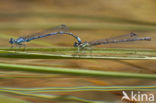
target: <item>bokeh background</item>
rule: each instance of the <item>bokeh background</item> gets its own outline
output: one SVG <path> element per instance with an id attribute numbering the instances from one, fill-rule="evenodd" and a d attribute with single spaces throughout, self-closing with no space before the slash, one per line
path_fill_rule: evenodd
<path id="1" fill-rule="evenodd" d="M 156 6 L 156 0 L 125 0 L 127 1 L 119 0 L 0 0 L 0 47 L 10 47 L 8 42 L 10 37 L 16 38 L 20 36 L 24 36 L 33 33 L 62 24 L 66 24 L 70 28 L 70 32 L 72 32 L 80 37 L 81 37 L 82 41 L 89 41 L 116 36 L 118 35 L 127 34 L 131 32 L 135 32 L 141 36 L 148 36 L 152 37 L 152 41 L 148 42 L 140 42 L 130 43 L 114 44 L 99 46 L 96 47 L 111 48 L 135 48 L 152 49 L 156 49 L 156 34 L 155 36 L 156 30 L 156 12 L 155 14 Z M 8 59 L 0 58 L 0 63 L 6 63 L 32 65 L 44 66 L 59 67 L 89 69 L 111 71 L 136 72 L 134 73 L 149 73 L 153 74 L 156 73 L 155 67 L 156 65 L 156 61 L 150 60 L 84 60 L 46 60 L 38 59 L 40 60 L 32 59 L 34 60 L 20 59 Z M 88 86 L 95 85 L 99 86 L 120 85 L 155 85 L 156 83 L 155 81 L 148 80 L 130 79 L 125 79 L 103 78 L 91 78 L 75 77 L 71 78 L 65 77 L 60 78 L 35 79 L 22 78 L 2 80 L 0 82 L 0 86 L 19 87 L 31 87 L 64 86 Z M 42 39 L 33 41 L 27 44 L 29 48 L 30 47 L 73 47 L 74 39 L 69 36 L 62 36 L 58 37 L 54 36 L 47 39 Z M 120 100 L 120 93 L 100 92 L 95 92 L 87 93 L 89 92 L 81 93 L 74 93 L 76 95 L 95 100 Z M 32 101 L 36 103 L 51 103 L 51 101 L 45 100 L 19 96 L 18 98 L 23 98 Z"/>

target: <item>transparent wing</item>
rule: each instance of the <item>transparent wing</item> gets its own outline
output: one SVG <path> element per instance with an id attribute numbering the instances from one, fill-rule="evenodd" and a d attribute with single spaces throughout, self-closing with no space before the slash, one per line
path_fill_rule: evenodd
<path id="1" fill-rule="evenodd" d="M 50 28 L 42 32 L 35 33 L 28 35 L 23 38 L 27 38 L 25 39 L 29 38 L 39 36 L 49 33 L 58 32 L 65 32 L 69 31 L 69 29 L 66 25 L 62 24 L 62 25 L 57 26 L 53 28 Z"/>
<path id="2" fill-rule="evenodd" d="M 117 40 L 122 39 L 133 38 L 138 37 L 138 35 L 132 32 L 131 33 L 118 36 L 106 39 L 104 40 Z"/>
<path id="3" fill-rule="evenodd" d="M 126 34 L 114 37 L 111 38 L 98 40 L 94 41 L 88 42 L 90 45 L 95 44 L 97 44 L 103 42 L 107 42 L 111 41 L 116 40 L 129 39 L 138 37 L 137 34 L 133 33 L 128 33 L 130 34 Z"/>

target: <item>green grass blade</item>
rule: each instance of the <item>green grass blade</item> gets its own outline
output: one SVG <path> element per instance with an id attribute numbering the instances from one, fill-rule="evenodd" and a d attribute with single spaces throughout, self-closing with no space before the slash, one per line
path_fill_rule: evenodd
<path id="1" fill-rule="evenodd" d="M 0 103 L 33 103 L 31 102 L 30 102 L 23 100 L 15 98 L 13 98 L 8 96 L 0 95 Z"/>
<path id="2" fill-rule="evenodd" d="M 156 75 L 154 74 L 146 74 L 132 73 L 116 72 L 101 71 L 91 70 L 87 70 L 73 69 L 57 68 L 50 67 L 36 66 L 19 65 L 9 64 L 2 64 L 1 62 L 0 66 L 0 70 L 18 71 L 36 72 L 40 73 L 44 73 L 55 74 L 53 73 L 60 74 L 74 75 L 83 76 L 90 76 L 94 77 L 92 76 L 98 77 L 96 76 L 103 77 L 113 77 L 118 78 L 116 77 L 121 78 L 133 78 L 148 79 L 156 79 Z"/>
<path id="3" fill-rule="evenodd" d="M 43 94 L 39 93 L 41 94 L 30 93 L 26 93 L 17 91 L 9 90 L 0 90 L 0 92 L 12 94 L 23 96 L 27 96 L 39 98 L 46 99 L 54 100 L 55 101 L 77 101 L 83 103 L 113 103 L 115 102 L 110 102 L 100 101 L 90 100 L 81 98 L 74 96 L 64 95 L 66 96 L 60 95 L 55 95 Z M 25 103 L 24 101 L 23 103 Z"/>
<path id="4" fill-rule="evenodd" d="M 4 87 L 0 87 L 0 90 L 6 90 L 17 91 L 33 93 L 42 92 L 72 92 L 87 91 L 122 91 L 131 90 L 135 91 L 133 90 L 140 91 L 156 91 L 156 87 L 155 85 L 153 86 L 148 86 L 144 85 L 146 86 L 91 86 L 75 87 L 55 87 L 39 88 L 12 88 Z"/>
<path id="5" fill-rule="evenodd" d="M 0 56 L 0 57 L 7 58 L 18 58 L 35 59 L 111 59 L 116 60 L 114 59 L 121 60 L 152 60 L 156 60 L 156 51 L 154 50 L 147 50 L 127 49 L 96 49 L 96 48 L 91 51 L 94 53 L 103 53 L 108 54 L 106 53 L 111 53 L 112 56 L 98 55 L 100 56 L 92 55 L 88 55 L 76 53 L 76 48 L 30 48 L 26 49 L 27 51 L 23 52 L 25 51 L 21 51 L 21 49 L 17 49 L 17 51 L 13 51 L 16 49 L 12 49 L 10 52 L 11 49 L 7 49 L 3 48 L 3 50 L 1 47 Z M 62 52 L 67 53 L 64 55 L 52 54 L 53 52 L 57 52 L 62 53 Z M 34 53 L 28 52 L 29 51 L 32 51 L 30 50 L 34 51 L 38 51 Z M 45 53 L 39 53 L 39 51 L 43 52 Z M 51 52 L 52 53 L 47 53 L 47 52 Z M 121 54 L 119 57 L 118 54 Z M 75 54 L 71 54 L 74 53 L 75 51 Z M 88 50 L 87 52 L 89 52 Z"/>

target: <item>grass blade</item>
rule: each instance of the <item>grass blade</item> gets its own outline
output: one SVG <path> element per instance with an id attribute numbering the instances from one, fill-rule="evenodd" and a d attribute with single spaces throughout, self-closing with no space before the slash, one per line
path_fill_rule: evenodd
<path id="1" fill-rule="evenodd" d="M 72 53 L 73 53 L 77 50 L 74 48 L 28 48 L 26 52 L 20 50 L 22 49 L 16 49 L 19 50 L 21 51 L 11 51 L 8 49 L 1 49 L 0 53 L 0 57 L 7 58 L 17 58 L 34 59 L 103 59 L 120 60 L 156 60 L 156 51 L 152 50 L 144 50 L 122 49 L 93 49 L 93 51 L 91 52 L 98 53 L 106 53 L 104 54 L 111 53 L 112 55 L 113 56 L 101 55 L 91 55 L 77 54 L 73 55 Z M 62 52 L 67 53 L 64 55 L 53 54 L 47 53 L 47 50 L 49 52 Z M 35 51 L 35 53 L 28 52 L 28 51 L 32 51 L 30 50 Z M 39 50 L 41 52 L 41 51 L 45 53 L 40 53 L 39 54 Z M 119 56 L 117 54 L 123 54 Z M 11 49 L 14 50 L 16 50 L 15 49 Z M 36 52 L 37 50 L 38 52 Z"/>
<path id="2" fill-rule="evenodd" d="M 80 98 L 75 96 L 63 95 L 55 95 L 43 94 L 39 93 L 41 94 L 30 93 L 26 93 L 17 91 L 7 90 L 0 90 L 0 92 L 12 94 L 23 96 L 36 97 L 37 98 L 48 99 L 56 101 L 77 101 L 83 103 L 113 103 L 115 102 L 111 102 L 99 101 L 91 100 Z"/>
<path id="3" fill-rule="evenodd" d="M 8 90 L 17 91 L 26 92 L 27 94 L 27 92 L 31 93 L 44 92 L 71 92 L 86 91 L 122 91 L 131 90 L 135 91 L 133 90 L 140 91 L 156 91 L 156 87 L 155 85 L 153 86 L 91 86 L 75 87 L 55 87 L 39 88 L 14 88 L 0 87 L 0 90 L 6 90 L 10 91 Z"/>
<path id="4" fill-rule="evenodd" d="M 49 67 L 37 66 L 32 66 L 22 65 L 6 64 L 2 64 L 1 62 L 0 66 L 0 70 L 18 71 L 36 72 L 40 73 L 59 74 L 74 75 L 82 76 L 86 76 L 97 77 L 97 76 L 102 77 L 108 77 L 123 78 L 133 78 L 148 79 L 156 79 L 156 75 L 154 74 L 146 74 L 132 73 L 116 72 L 101 71 L 91 70 L 86 70 L 74 69 L 58 68 Z"/>

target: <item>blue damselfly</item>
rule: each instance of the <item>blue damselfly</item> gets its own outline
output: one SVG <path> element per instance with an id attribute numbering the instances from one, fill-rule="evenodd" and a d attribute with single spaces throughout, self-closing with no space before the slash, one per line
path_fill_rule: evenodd
<path id="1" fill-rule="evenodd" d="M 99 45 L 109 44 L 114 43 L 128 42 L 137 41 L 146 41 L 144 40 L 149 41 L 151 40 L 151 37 L 138 37 L 138 35 L 134 33 L 131 32 L 131 33 L 119 36 L 107 39 L 98 40 L 89 42 L 84 42 L 79 44 L 77 43 L 76 42 L 74 46 L 80 48 L 80 49 L 83 48 L 81 49 L 88 47 Z"/>
<path id="2" fill-rule="evenodd" d="M 68 32 L 68 27 L 66 25 L 62 24 L 62 25 L 49 29 L 46 30 L 42 32 L 31 34 L 26 36 L 22 36 L 16 39 L 10 38 L 10 41 L 9 42 L 12 46 L 12 48 L 14 44 L 19 46 L 23 46 L 25 47 L 27 46 L 23 43 L 28 42 L 29 42 L 36 39 L 47 37 L 54 35 L 63 34 L 70 35 L 76 39 L 78 41 L 74 43 L 79 45 L 80 43 L 81 45 L 81 39 L 77 36 L 72 33 Z"/>

